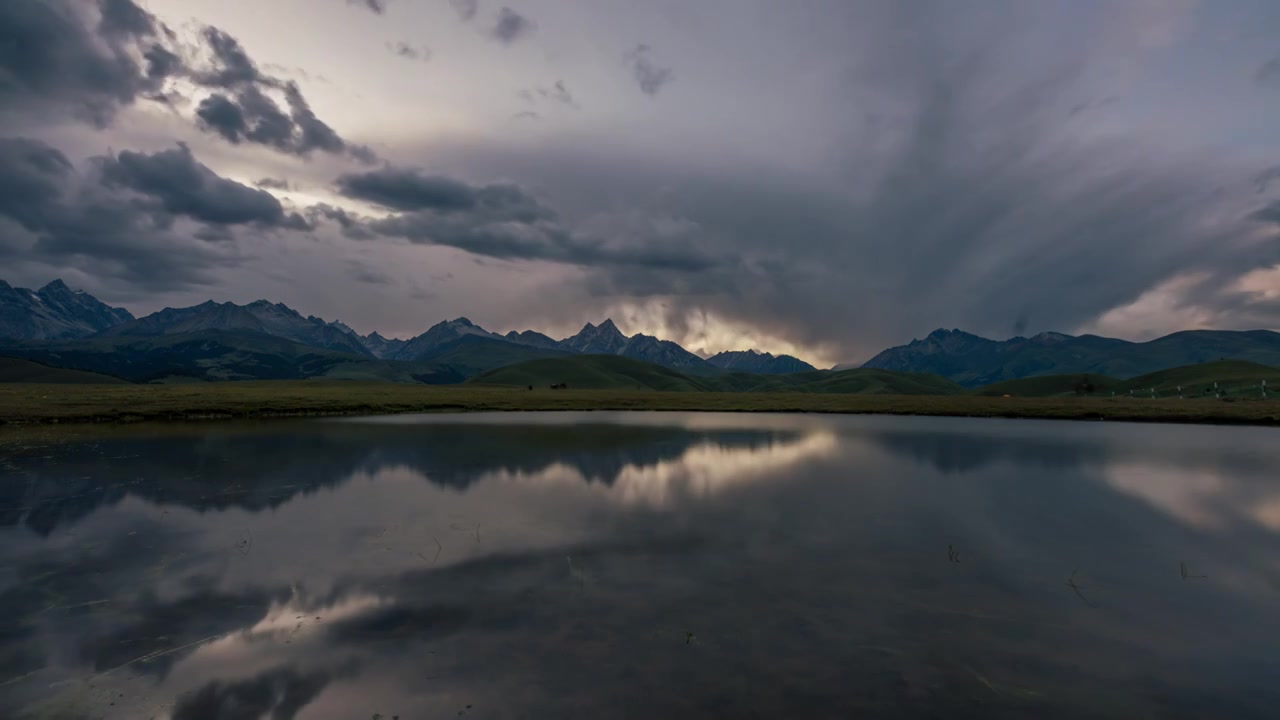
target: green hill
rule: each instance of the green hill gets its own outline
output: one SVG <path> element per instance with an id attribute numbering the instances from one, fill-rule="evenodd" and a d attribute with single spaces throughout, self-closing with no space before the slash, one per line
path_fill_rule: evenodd
<path id="1" fill-rule="evenodd" d="M 475 377 L 470 382 L 481 384 L 545 387 L 565 382 L 572 389 L 623 389 L 673 391 L 784 392 L 857 394 L 930 395 L 948 395 L 963 392 L 958 385 L 935 375 L 903 373 L 871 369 L 856 369 L 841 371 L 816 371 L 783 375 L 731 373 L 707 377 L 691 377 L 661 366 L 620 356 L 604 355 L 588 355 L 544 359 L 510 365 Z"/>
<path id="2" fill-rule="evenodd" d="M 76 384 L 129 384 L 126 380 L 108 375 L 78 370 L 59 368 L 19 358 L 0 357 L 0 383 Z"/>
<path id="3" fill-rule="evenodd" d="M 1124 382 L 1106 375 L 1087 374 L 1054 375 L 1038 376 L 998 382 L 972 391 L 973 395 L 997 397 L 1007 395 L 1014 397 L 1055 397 L 1081 395 L 1108 395 Z"/>
<path id="4" fill-rule="evenodd" d="M 1213 396 L 1217 393 L 1225 397 L 1261 397 L 1263 380 L 1276 393 L 1280 393 L 1280 368 L 1240 360 L 1220 360 L 1171 368 L 1125 380 L 1096 374 L 1079 374 L 1038 376 L 1000 382 L 977 389 L 972 394 L 983 396 L 1048 397 L 1079 395 L 1106 396 L 1132 394 L 1137 397 L 1174 397 L 1180 395 L 1185 398 Z"/>
<path id="5" fill-rule="evenodd" d="M 320 375 L 336 365 L 366 359 L 353 354 L 311 347 L 266 334 L 209 330 L 193 333 L 148 337 L 120 336 L 98 336 L 84 339 L 50 342 L 17 342 L 4 347 L 4 353 L 53 366 L 109 374 L 136 382 L 169 381 L 179 378 L 205 380 L 298 379 Z"/>
<path id="6" fill-rule="evenodd" d="M 567 384 L 570 389 L 616 389 L 682 391 L 704 391 L 714 389 L 702 378 L 691 378 L 675 371 L 658 365 L 617 355 L 583 355 L 533 360 L 503 367 L 477 376 L 468 381 L 475 384 L 547 387 L 554 384 Z"/>
<path id="7" fill-rule="evenodd" d="M 1217 392 L 1226 397 L 1261 397 L 1261 383 L 1265 380 L 1271 398 L 1280 396 L 1280 368 L 1239 360 L 1223 360 L 1178 367 L 1147 374 L 1125 381 L 1115 388 L 1116 394 L 1127 394 L 1131 389 L 1136 396 L 1150 396 L 1153 388 L 1157 397 L 1177 396 L 1192 397 L 1212 396 L 1215 392 L 1214 383 L 1217 383 Z"/>

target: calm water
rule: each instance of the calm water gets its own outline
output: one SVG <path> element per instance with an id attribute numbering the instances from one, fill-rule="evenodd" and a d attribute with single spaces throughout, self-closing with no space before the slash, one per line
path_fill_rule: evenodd
<path id="1" fill-rule="evenodd" d="M 71 444 L 0 450 L 0 717 L 240 719 L 543 718 L 1276 718 L 1280 698 L 1280 432 L 1268 429 L 949 419 L 726 415 L 562 413 L 327 421 L 129 431 Z"/>

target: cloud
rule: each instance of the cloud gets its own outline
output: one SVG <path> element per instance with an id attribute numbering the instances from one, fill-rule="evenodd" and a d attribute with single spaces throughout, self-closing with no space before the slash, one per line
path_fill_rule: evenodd
<path id="1" fill-rule="evenodd" d="M 0 105 L 52 118 L 64 112 L 100 128 L 110 125 L 120 107 L 157 94 L 165 81 L 177 72 L 174 55 L 163 47 L 170 39 L 170 31 L 130 0 L 102 0 L 99 4 L 77 0 L 7 0 L 0 4 L 0 68 Z"/>
<path id="2" fill-rule="evenodd" d="M 103 158 L 99 165 L 104 184 L 110 186 L 125 187 L 158 200 L 167 213 L 184 216 L 203 222 L 216 225 L 248 224 L 279 225 L 285 221 L 285 214 L 279 201 L 272 194 L 221 177 L 195 159 L 189 147 L 181 143 L 177 148 L 151 154 L 123 151 L 113 158 Z"/>
<path id="3" fill-rule="evenodd" d="M 499 12 L 494 26 L 490 31 L 490 36 L 508 46 L 521 38 L 533 32 L 537 24 L 508 7 L 502 7 Z"/>
<path id="4" fill-rule="evenodd" d="M 394 284 L 394 280 L 388 275 L 365 264 L 358 261 L 353 260 L 348 262 L 349 276 L 359 282 L 367 284 L 384 285 Z"/>
<path id="5" fill-rule="evenodd" d="M 654 96 L 668 83 L 675 78 L 672 69 L 655 64 L 650 57 L 651 48 L 647 45 L 641 44 L 625 56 L 625 60 L 631 69 L 633 77 L 640 89 L 647 95 Z"/>
<path id="6" fill-rule="evenodd" d="M 543 87 L 524 89 L 519 92 L 520 97 L 531 104 L 539 99 L 567 106 L 576 109 L 580 109 L 572 94 L 567 88 L 563 80 L 558 80 L 550 87 Z"/>
<path id="7" fill-rule="evenodd" d="M 255 184 L 258 187 L 270 190 L 277 190 L 288 191 L 290 188 L 289 182 L 285 179 L 281 179 L 266 177 L 257 181 Z"/>
<path id="8" fill-rule="evenodd" d="M 247 679 L 228 682 L 214 681 L 182 697 L 174 707 L 173 720 L 204 720 L 216 718 L 258 718 L 268 716 L 276 720 L 292 720 L 303 709 L 319 696 L 331 680 L 331 675 L 322 671 L 304 673 L 288 666 L 280 666 Z"/>
<path id="9" fill-rule="evenodd" d="M 194 158 L 187 146 L 151 154 L 126 151 L 114 156 L 92 158 L 81 172 L 58 150 L 38 140 L 22 138 L 0 139 L 0 213 L 35 240 L 24 254 L 29 259 L 66 265 L 88 264 L 98 276 L 115 275 L 152 290 L 176 289 L 210 282 L 210 270 L 235 266 L 243 259 L 234 244 L 227 244 L 237 226 L 279 231 L 306 230 L 310 225 L 298 213 L 287 213 L 273 195 L 218 176 Z"/>
<path id="10" fill-rule="evenodd" d="M 259 85 L 276 86 L 279 82 L 263 74 L 236 39 L 216 27 L 205 27 L 202 32 L 206 45 L 212 54 L 213 60 L 209 68 L 195 71 L 193 79 L 205 87 L 234 88 L 249 85 Z"/>
<path id="11" fill-rule="evenodd" d="M 346 174 L 339 177 L 336 184 L 340 192 L 347 197 L 373 203 L 392 210 L 407 211 L 429 210 L 446 213 L 463 210 L 484 210 L 494 212 L 503 212 L 504 216 L 526 218 L 530 220 L 548 216 L 549 211 L 539 207 L 536 201 L 514 185 L 493 185 L 477 187 L 452 178 L 427 175 L 416 169 L 389 166 L 372 171 Z"/>
<path id="12" fill-rule="evenodd" d="M 576 234 L 609 238 L 612 246 L 639 248 L 668 233 L 656 225 L 662 217 L 687 226 L 668 240 L 686 243 L 712 262 L 692 283 L 689 277 L 637 268 L 593 267 L 573 292 L 593 306 L 665 304 L 671 328 L 702 312 L 843 360 L 864 359 L 879 350 L 946 326 L 1005 338 L 1015 325 L 1030 334 L 1046 330 L 1072 332 L 1166 280 L 1190 270 L 1207 271 L 1215 287 L 1280 258 L 1279 227 L 1251 223 L 1248 216 L 1273 198 L 1258 199 L 1248 179 L 1257 172 L 1256 156 L 1241 161 L 1173 135 L 1144 135 L 1126 103 L 1067 122 L 1068 110 L 1082 97 L 1132 96 L 1127 87 L 1097 86 L 1093 65 L 1131 54 L 1124 44 L 1101 45 L 1096 32 L 1110 23 L 1106 14 L 1086 17 L 1066 30 L 1051 23 L 1055 15 L 1035 5 L 1004 19 L 995 6 L 962 12 L 945 3 L 924 4 L 931 14 L 917 16 L 886 3 L 829 20 L 832 26 L 857 28 L 839 54 L 841 67 L 856 68 L 804 113 L 823 120 L 811 143 L 799 134 L 778 137 L 779 145 L 808 155 L 778 153 L 756 160 L 728 156 L 721 145 L 682 144 L 679 153 L 547 142 L 519 152 L 469 148 L 454 167 L 506 177 L 538 191 Z M 874 127 L 862 121 L 868 106 L 886 119 Z M 1072 45 L 1041 42 L 1069 29 Z M 1222 297 L 1204 296 L 1205 307 L 1228 307 Z M 1260 327 L 1280 326 L 1280 313 Z M 814 57 L 834 50 L 817 44 Z M 450 167 L 437 151 L 437 167 Z"/>
<path id="13" fill-rule="evenodd" d="M 356 240 L 368 240 L 377 236 L 367 228 L 367 219 L 339 207 L 323 203 L 309 207 L 306 211 L 306 215 L 313 223 L 323 219 L 336 223 L 345 237 Z"/>
<path id="14" fill-rule="evenodd" d="M 262 72 L 237 39 L 216 27 L 203 26 L 191 42 L 179 41 L 177 34 L 131 0 L 13 0 L 0 3 L 0 41 L 7 50 L 0 52 L 0 104 L 41 121 L 59 120 L 65 112 L 102 130 L 113 123 L 119 110 L 143 99 L 178 106 L 172 101 L 190 93 L 197 126 L 234 143 L 253 142 L 304 158 L 314 151 L 346 155 L 371 164 L 376 158 L 367 147 L 349 144 L 315 114 L 296 83 Z"/>
<path id="15" fill-rule="evenodd" d="M 336 182 L 339 192 L 348 198 L 365 201 L 400 213 L 363 222 L 369 231 L 378 235 L 403 238 L 413 242 L 454 247 L 478 255 L 511 260 L 541 260 L 587 266 L 632 266 L 678 271 L 708 270 L 710 261 L 687 246 L 654 244 L 643 247 L 622 247 L 576 234 L 560 223 L 557 214 L 518 186 L 510 183 L 475 186 L 452 178 L 427 175 L 416 169 L 387 166 L 377 170 L 340 176 Z"/>
<path id="16" fill-rule="evenodd" d="M 479 7 L 479 0 L 449 0 L 450 4 L 461 20 L 465 22 L 473 19 L 477 14 Z"/>
<path id="17" fill-rule="evenodd" d="M 428 48 L 417 48 L 403 41 L 399 41 L 395 43 L 388 42 L 385 45 L 388 51 L 399 57 L 409 60 L 415 60 L 429 61 L 432 56 L 432 51 Z"/>
<path id="18" fill-rule="evenodd" d="M 234 95 L 214 93 L 202 100 L 196 111 L 199 126 L 234 144 L 246 142 L 267 146 L 284 153 L 306 158 L 316 151 L 334 154 L 346 154 L 365 164 L 376 162 L 376 154 L 365 146 L 348 144 L 332 128 L 317 117 L 294 82 L 286 81 L 281 86 L 288 113 L 257 84 L 247 84 L 236 90 Z"/>
<path id="19" fill-rule="evenodd" d="M 378 15 L 384 14 L 386 10 L 386 4 L 387 0 L 347 0 L 347 5 L 359 5 Z"/>

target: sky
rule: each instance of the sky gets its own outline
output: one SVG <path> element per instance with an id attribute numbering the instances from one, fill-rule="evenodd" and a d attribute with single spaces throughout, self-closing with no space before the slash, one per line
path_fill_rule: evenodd
<path id="1" fill-rule="evenodd" d="M 0 279 L 35 288 L 57 277 L 137 314 L 203 302 L 267 299 L 368 332 L 407 338 L 442 320 L 465 316 L 493 331 L 535 329 L 559 338 L 611 316 L 628 333 L 645 332 L 711 352 L 749 347 L 798 355 L 821 366 L 860 360 L 943 326 L 999 339 L 1050 331 L 1148 339 L 1181 329 L 1280 329 L 1280 4 L 1265 0 L 970 0 L 643 0 L 4 0 L 0 19 Z"/>

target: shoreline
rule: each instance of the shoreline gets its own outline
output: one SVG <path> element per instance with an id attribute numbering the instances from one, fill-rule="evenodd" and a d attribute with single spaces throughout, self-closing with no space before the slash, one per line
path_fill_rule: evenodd
<path id="1" fill-rule="evenodd" d="M 361 416 L 424 413 L 544 411 L 652 411 L 868 414 L 1235 425 L 1280 426 L 1280 400 L 1242 400 L 1238 401 L 1072 397 L 1039 398 L 926 395 L 909 396 L 784 393 L 698 393 L 619 390 L 559 390 L 482 386 L 441 386 L 306 380 L 302 381 L 261 381 L 190 385 L 0 385 L 0 434 L 11 428 L 58 425 L 118 425 L 148 422 L 204 422 L 281 418 Z"/>

